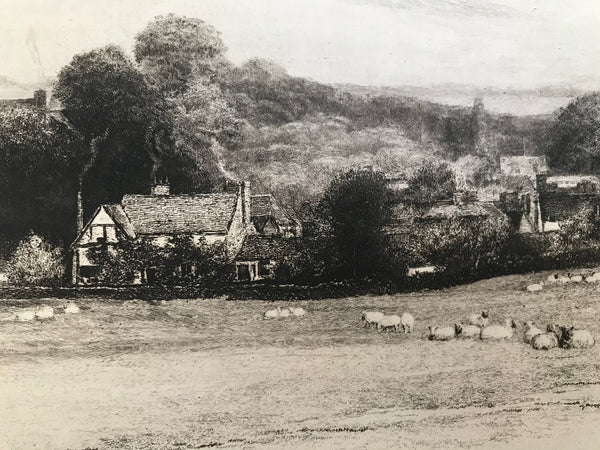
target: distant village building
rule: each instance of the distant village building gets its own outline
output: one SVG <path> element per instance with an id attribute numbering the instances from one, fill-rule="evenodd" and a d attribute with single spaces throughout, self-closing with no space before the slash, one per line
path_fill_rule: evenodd
<path id="1" fill-rule="evenodd" d="M 237 192 L 179 195 L 171 195 L 168 180 L 153 183 L 150 195 L 125 194 L 120 204 L 104 204 L 99 207 L 71 245 L 73 251 L 72 284 L 83 284 L 96 282 L 101 269 L 89 257 L 89 249 L 103 245 L 113 248 L 125 240 L 145 240 L 164 247 L 174 236 L 188 236 L 198 243 L 203 239 L 209 244 L 220 242 L 225 243 L 229 257 L 233 261 L 243 247 L 246 238 L 251 235 L 256 238 L 273 237 L 287 238 L 301 235 L 301 225 L 269 195 L 251 196 L 250 183 L 242 182 L 237 185 Z M 261 259 L 259 254 L 255 257 L 246 252 L 250 261 L 236 261 L 236 266 L 247 266 L 239 272 L 251 273 L 254 262 Z M 151 274 L 139 274 L 136 283 L 149 282 Z M 239 277 L 251 281 L 258 278 L 258 271 L 257 276 Z"/>

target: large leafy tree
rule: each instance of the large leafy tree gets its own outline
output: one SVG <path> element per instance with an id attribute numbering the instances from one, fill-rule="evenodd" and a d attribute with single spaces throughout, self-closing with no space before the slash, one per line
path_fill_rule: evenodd
<path id="1" fill-rule="evenodd" d="M 451 198 L 456 189 L 455 175 L 451 168 L 445 163 L 428 162 L 421 166 L 409 180 L 409 191 L 416 202 L 421 203 L 432 203 L 436 201 Z"/>
<path id="2" fill-rule="evenodd" d="M 390 220 L 391 210 L 392 193 L 383 174 L 370 169 L 352 169 L 334 178 L 324 193 L 321 203 L 323 213 L 330 227 L 332 236 L 340 255 L 342 263 L 342 268 L 347 276 L 362 277 L 380 274 L 384 260 L 386 245 L 384 227 Z"/>
<path id="3" fill-rule="evenodd" d="M 551 167 L 555 170 L 574 173 L 583 173 L 600 174 L 600 93 L 592 93 L 580 97 L 561 110 L 551 132 L 552 142 L 547 151 L 548 160 Z"/>
<path id="4" fill-rule="evenodd" d="M 199 19 L 180 16 L 171 14 L 156 17 L 144 30 L 137 34 L 134 52 L 135 58 L 150 81 L 154 85 L 169 97 L 176 97 L 187 90 L 192 80 L 199 77 L 213 81 L 221 65 L 226 65 L 223 56 L 226 49 L 218 31 L 210 25 Z"/>
<path id="5" fill-rule="evenodd" d="M 85 197 L 86 210 L 89 214 L 98 203 L 118 201 L 123 193 L 144 191 L 149 183 L 151 177 L 158 170 L 165 155 L 170 151 L 171 121 L 170 113 L 160 93 L 148 85 L 142 74 L 118 47 L 111 45 L 74 56 L 70 64 L 62 68 L 59 74 L 55 94 L 62 102 L 65 114 L 86 143 L 78 154 L 78 191 L 79 227 L 83 221 L 81 197 Z"/>
<path id="6" fill-rule="evenodd" d="M 18 240 L 30 229 L 49 237 L 54 241 L 66 241 L 71 238 L 74 230 L 74 221 L 67 218 L 74 218 L 77 171 L 76 158 L 82 143 L 79 136 L 65 124 L 55 120 L 44 114 L 21 108 L 0 110 L 0 200 L 0 233 Z"/>

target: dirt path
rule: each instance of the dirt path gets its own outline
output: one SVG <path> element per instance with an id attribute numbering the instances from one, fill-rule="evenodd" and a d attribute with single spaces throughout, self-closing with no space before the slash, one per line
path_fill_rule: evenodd
<path id="1" fill-rule="evenodd" d="M 228 447 L 304 448 L 308 446 L 322 448 L 424 447 L 511 446 L 558 448 L 558 443 L 578 443 L 573 448 L 596 448 L 600 440 L 599 420 L 600 386 L 596 384 L 570 385 L 531 395 L 502 395 L 507 401 L 481 406 L 465 406 L 470 400 L 452 407 L 415 408 L 403 404 L 403 399 L 421 395 L 442 395 L 443 383 L 437 388 L 433 379 L 446 373 L 436 366 L 441 355 L 423 356 L 420 373 L 413 368 L 406 371 L 401 357 L 389 357 L 398 346 L 346 346 L 313 349 L 273 348 L 233 351 L 180 351 L 123 354 L 105 358 L 94 357 L 6 358 L 0 360 L 0 448 L 194 448 L 210 444 Z M 423 376 L 429 377 L 434 390 L 428 393 L 419 382 Z M 469 378 L 462 380 L 461 392 L 469 393 Z"/>

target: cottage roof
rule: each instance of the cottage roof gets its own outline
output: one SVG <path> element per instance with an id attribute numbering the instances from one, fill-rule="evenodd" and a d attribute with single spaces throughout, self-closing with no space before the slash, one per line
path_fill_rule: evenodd
<path id="1" fill-rule="evenodd" d="M 514 175 L 500 174 L 500 182 L 501 190 L 507 192 L 530 192 L 535 190 L 535 184 L 533 180 L 530 176 L 526 175 Z"/>
<path id="2" fill-rule="evenodd" d="M 191 233 L 227 233 L 235 209 L 237 196 L 233 194 L 219 194 L 207 194 L 163 196 L 140 195 L 126 194 L 122 200 L 122 206 L 133 228 L 137 234 L 168 234 Z"/>
<path id="3" fill-rule="evenodd" d="M 576 187 L 580 183 L 586 182 L 598 185 L 600 182 L 600 178 L 596 176 L 590 175 L 558 175 L 554 176 L 547 177 L 547 184 L 555 184 L 561 188 L 572 188 Z"/>
<path id="4" fill-rule="evenodd" d="M 294 221 L 290 213 L 283 208 L 275 199 L 272 195 L 269 194 L 251 195 L 251 220 L 270 217 L 274 218 L 276 222 L 279 226 L 288 226 L 293 225 Z"/>
<path id="5" fill-rule="evenodd" d="M 533 179 L 539 173 L 548 173 L 548 168 L 545 156 L 504 156 L 500 158 L 500 165 L 501 173 L 507 175 L 525 175 Z"/>
<path id="6" fill-rule="evenodd" d="M 103 206 L 107 212 L 128 237 L 133 239 L 137 236 L 134 229 L 122 206 L 119 204 L 105 204 Z"/>
<path id="7" fill-rule="evenodd" d="M 423 214 L 420 218 L 422 220 L 441 220 L 453 218 L 480 217 L 489 217 L 498 218 L 505 215 L 494 205 L 490 203 L 478 203 L 472 203 L 457 205 L 453 204 L 445 205 L 436 205 Z"/>
<path id="8" fill-rule="evenodd" d="M 290 238 L 284 238 L 276 236 L 247 235 L 238 254 L 235 259 L 239 261 L 268 260 L 281 260 L 286 256 L 295 253 L 298 249 L 299 243 L 296 239 Z"/>

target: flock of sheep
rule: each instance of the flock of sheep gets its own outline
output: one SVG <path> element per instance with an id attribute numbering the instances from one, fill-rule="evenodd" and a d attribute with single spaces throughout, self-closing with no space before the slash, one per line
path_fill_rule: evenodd
<path id="1" fill-rule="evenodd" d="M 275 309 L 269 310 L 264 313 L 263 317 L 264 319 L 281 318 L 297 316 L 302 316 L 306 315 L 305 309 L 300 307 L 294 307 L 282 308 L 279 306 Z"/>
<path id="2" fill-rule="evenodd" d="M 527 286 L 526 290 L 530 292 L 538 292 L 543 290 L 545 284 L 552 284 L 559 283 L 557 284 L 578 283 L 584 282 L 589 283 L 596 283 L 600 282 L 600 272 L 595 272 L 591 275 L 579 274 L 574 274 L 568 273 L 563 275 L 557 274 L 552 274 L 548 276 L 546 280 L 539 283 L 532 284 Z"/>
<path id="3" fill-rule="evenodd" d="M 501 339 L 509 339 L 513 337 L 517 325 L 513 319 L 507 319 L 503 325 L 495 324 L 489 324 L 489 314 L 486 310 L 478 314 L 471 314 L 464 323 L 457 323 L 452 326 L 429 326 L 428 340 L 447 341 L 457 338 L 472 338 L 484 340 Z M 576 329 L 572 326 L 548 325 L 546 331 L 537 328 L 534 322 L 524 322 L 523 340 L 535 349 L 546 350 L 556 347 L 568 349 L 573 348 L 591 348 L 595 343 L 593 336 L 588 330 Z M 385 315 L 381 312 L 371 311 L 364 311 L 361 317 L 365 327 L 376 326 L 379 331 L 390 330 L 398 332 L 402 329 L 406 333 L 410 333 L 414 327 L 415 319 L 410 313 L 404 313 L 401 317 L 397 315 Z"/>
<path id="4" fill-rule="evenodd" d="M 62 307 L 55 308 L 46 305 L 35 308 L 28 308 L 6 317 L 0 319 L 2 321 L 19 321 L 23 322 L 36 320 L 41 321 L 52 319 L 56 313 L 73 314 L 77 314 L 81 312 L 81 309 L 72 301 L 70 301 Z"/>

